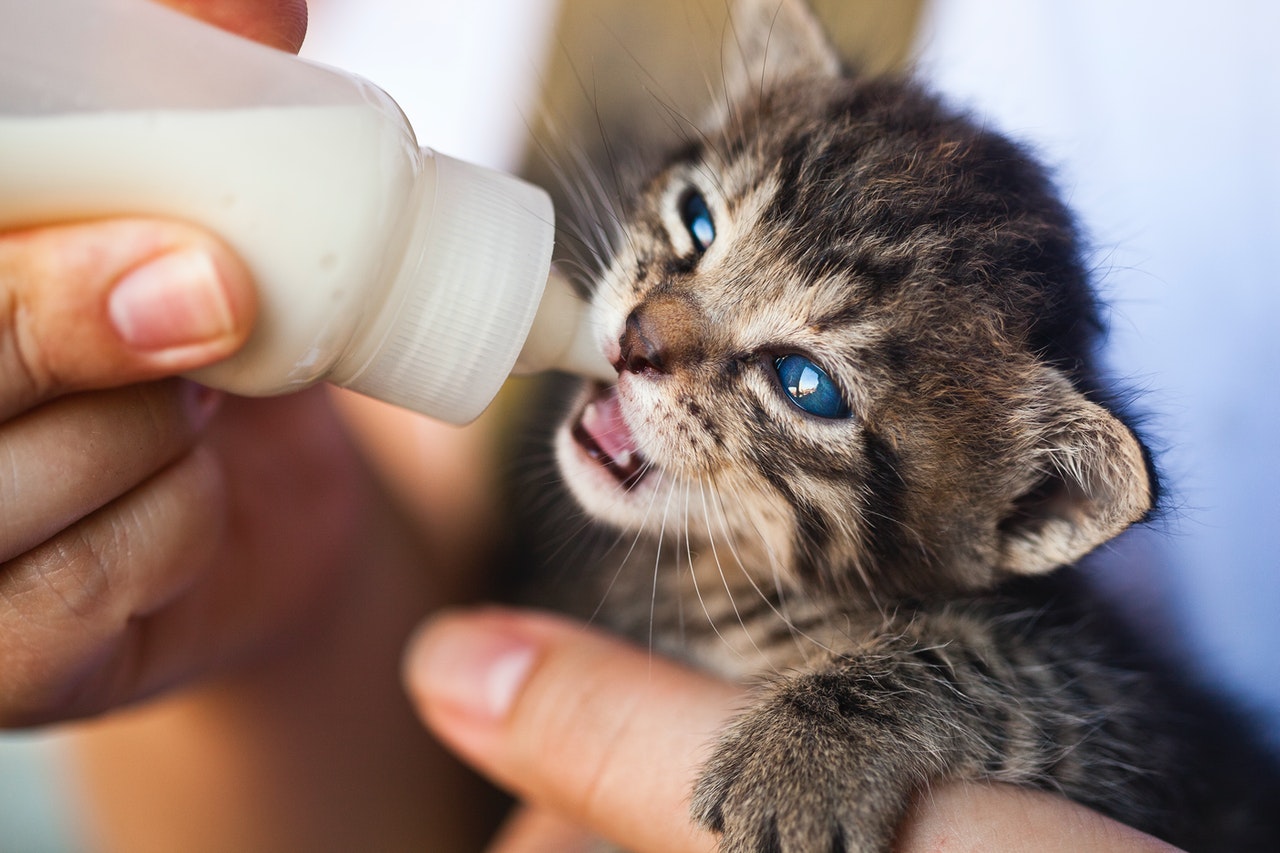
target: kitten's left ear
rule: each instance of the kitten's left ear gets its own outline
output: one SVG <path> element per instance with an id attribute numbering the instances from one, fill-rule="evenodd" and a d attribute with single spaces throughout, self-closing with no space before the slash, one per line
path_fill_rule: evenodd
<path id="1" fill-rule="evenodd" d="M 841 59 L 813 12 L 802 0 L 737 0 L 731 8 L 723 55 L 726 90 L 731 103 L 744 98 L 753 99 L 782 80 L 797 77 L 831 77 L 840 74 Z"/>
<path id="2" fill-rule="evenodd" d="M 1022 463 L 1039 474 L 1037 482 L 1016 498 L 1013 511 L 999 523 L 1000 548 L 999 569 L 1016 574 L 1037 574 L 1072 563 L 1143 518 L 1152 507 L 1157 486 L 1144 448 L 1132 430 L 1106 408 L 1088 400 L 1055 372 L 1041 409 Z"/>

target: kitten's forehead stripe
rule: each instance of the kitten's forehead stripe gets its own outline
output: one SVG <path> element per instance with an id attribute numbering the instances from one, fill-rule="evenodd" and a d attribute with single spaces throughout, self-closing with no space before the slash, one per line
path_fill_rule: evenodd
<path id="1" fill-rule="evenodd" d="M 808 261 L 819 275 L 839 274 L 849 279 L 851 284 L 866 298 L 875 300 L 885 296 L 910 276 L 915 269 L 914 259 L 906 255 L 897 255 L 880 252 L 864 246 L 822 245 L 809 255 Z"/>
<path id="2" fill-rule="evenodd" d="M 782 224 L 794 222 L 799 214 L 797 207 L 802 192 L 801 185 L 813 142 L 813 134 L 805 132 L 790 139 L 780 153 L 776 189 L 764 216 L 765 222 Z"/>
<path id="3" fill-rule="evenodd" d="M 676 149 L 664 162 L 661 171 L 670 172 L 682 167 L 690 167 L 703 162 L 706 149 L 706 144 L 704 140 L 691 140 L 681 147 Z"/>

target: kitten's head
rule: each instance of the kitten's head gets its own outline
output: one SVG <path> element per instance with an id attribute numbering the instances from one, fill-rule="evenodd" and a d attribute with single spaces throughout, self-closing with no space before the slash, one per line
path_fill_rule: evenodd
<path id="1" fill-rule="evenodd" d="M 599 279 L 592 308 L 606 354 L 620 370 L 616 387 L 589 386 L 557 437 L 558 458 L 571 490 L 590 512 L 616 525 L 710 542 L 769 579 L 911 595 L 987 585 L 1005 575 L 1043 572 L 1080 557 L 1148 512 L 1154 487 L 1142 447 L 1129 429 L 1097 402 L 1090 357 L 1098 326 L 1073 224 L 1041 169 L 1013 144 L 949 110 L 909 83 L 848 76 L 807 10 L 796 3 L 761 0 L 735 9 L 725 106 L 714 125 L 652 172 L 623 203 L 617 250 Z"/>

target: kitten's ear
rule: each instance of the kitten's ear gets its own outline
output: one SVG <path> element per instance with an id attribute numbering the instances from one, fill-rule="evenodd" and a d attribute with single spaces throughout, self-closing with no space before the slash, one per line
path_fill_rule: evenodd
<path id="1" fill-rule="evenodd" d="M 1053 401 L 1042 409 L 1023 463 L 1037 472 L 1038 481 L 1015 499 L 1013 511 L 999 524 L 1001 547 L 999 568 L 1015 574 L 1037 574 L 1074 562 L 1140 519 L 1152 508 L 1157 486 L 1144 448 L 1132 430 L 1105 408 L 1087 400 L 1056 372 L 1048 394 Z"/>
<path id="2" fill-rule="evenodd" d="M 830 77 L 840 74 L 841 59 L 813 12 L 802 0 L 738 0 L 732 6 L 726 34 L 723 55 L 726 92 L 731 104 L 743 98 L 754 99 L 781 80 L 796 77 Z"/>

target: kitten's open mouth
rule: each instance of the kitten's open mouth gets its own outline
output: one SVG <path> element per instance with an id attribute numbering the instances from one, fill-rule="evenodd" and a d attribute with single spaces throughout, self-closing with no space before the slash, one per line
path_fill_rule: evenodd
<path id="1" fill-rule="evenodd" d="M 616 386 L 603 387 L 584 407 L 571 432 L 573 438 L 589 457 L 611 474 L 626 488 L 634 487 L 650 468 L 649 462 L 639 450 L 620 410 Z"/>

